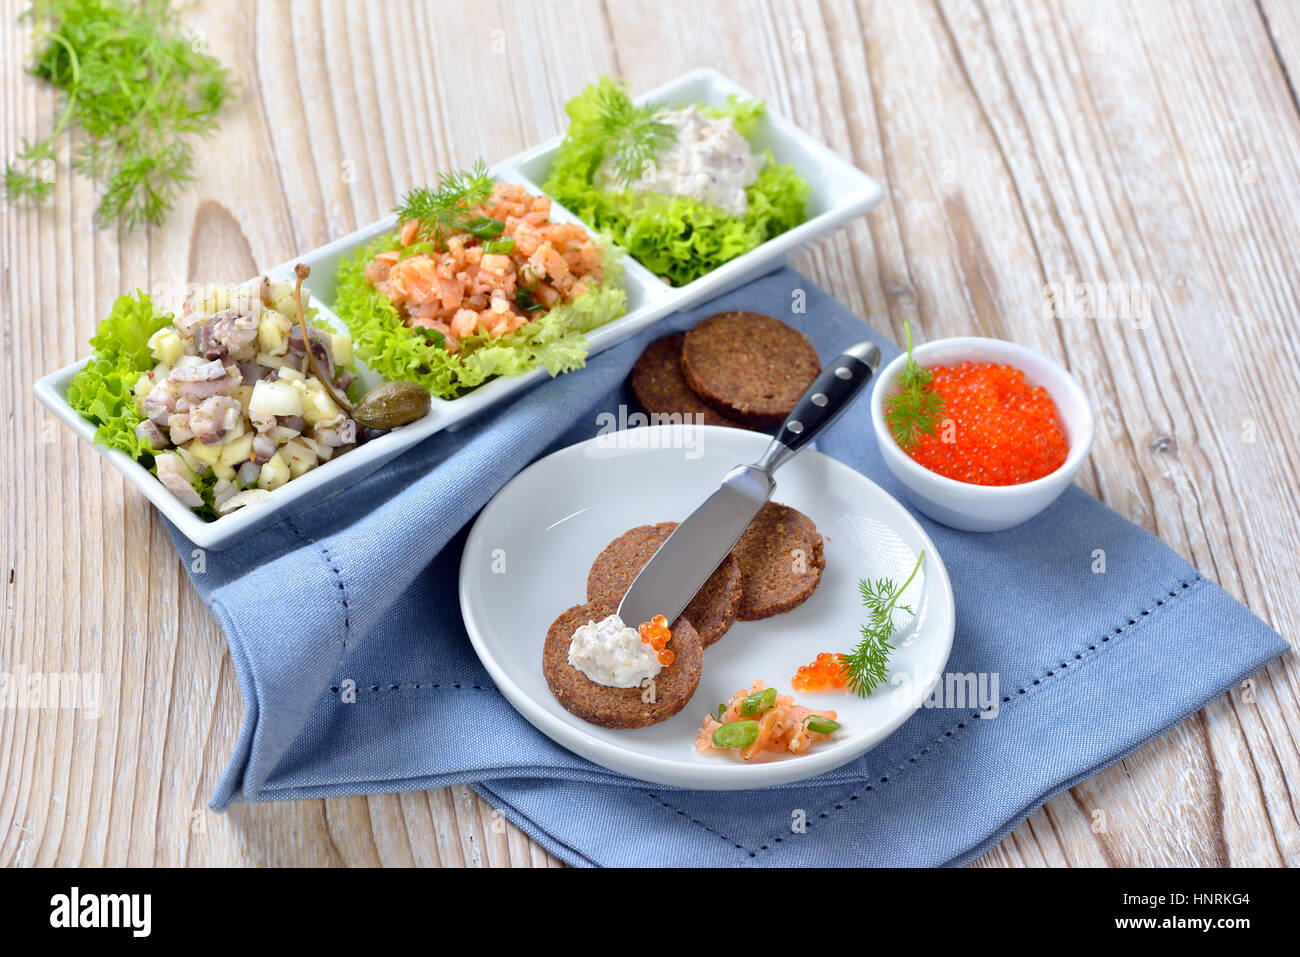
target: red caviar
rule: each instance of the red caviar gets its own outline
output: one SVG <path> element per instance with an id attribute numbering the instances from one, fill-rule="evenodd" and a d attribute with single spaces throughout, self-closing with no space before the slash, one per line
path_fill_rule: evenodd
<path id="1" fill-rule="evenodd" d="M 665 647 L 671 639 L 671 634 L 666 617 L 662 615 L 656 615 L 651 620 L 643 622 L 637 628 L 642 642 L 650 645 L 652 649 L 658 652 L 658 660 L 662 666 L 670 666 L 675 659 L 675 653 Z"/>
<path id="2" fill-rule="evenodd" d="M 939 474 L 963 482 L 980 485 L 1016 485 L 1044 477 L 1064 464 L 1069 448 L 1056 404 L 1044 388 L 1029 386 L 1022 371 L 1010 365 L 964 362 L 954 366 L 932 366 L 930 388 L 944 398 L 944 414 L 933 435 L 923 435 L 908 453 L 916 462 Z"/>
<path id="3" fill-rule="evenodd" d="M 791 682 L 794 691 L 805 693 L 829 690 L 837 690 L 846 688 L 848 683 L 842 669 L 841 655 L 824 652 L 817 655 L 812 663 L 799 667 Z"/>

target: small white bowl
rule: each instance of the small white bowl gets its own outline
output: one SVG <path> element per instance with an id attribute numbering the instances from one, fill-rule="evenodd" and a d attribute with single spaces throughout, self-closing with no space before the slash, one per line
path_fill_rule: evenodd
<path id="1" fill-rule="evenodd" d="M 872 422 L 883 459 L 917 508 L 935 520 L 956 529 L 982 532 L 1004 530 L 1025 522 L 1053 503 L 1072 481 L 1091 448 L 1096 428 L 1092 408 L 1078 381 L 1059 363 L 1033 350 L 1008 341 L 977 337 L 954 337 L 914 346 L 913 357 L 923 366 L 951 365 L 964 361 L 1008 364 L 1023 371 L 1028 384 L 1045 388 L 1057 406 L 1070 445 L 1066 460 L 1058 469 L 1041 478 L 1017 485 L 985 486 L 963 482 L 937 474 L 914 461 L 897 444 L 889 430 L 883 412 L 884 398 L 894 390 L 906 362 L 906 352 L 895 359 L 879 374 L 872 396 Z"/>

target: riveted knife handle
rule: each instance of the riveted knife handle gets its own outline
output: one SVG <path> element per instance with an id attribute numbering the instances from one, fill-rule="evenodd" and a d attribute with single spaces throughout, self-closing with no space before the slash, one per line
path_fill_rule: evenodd
<path id="1" fill-rule="evenodd" d="M 871 380 L 881 361 L 881 352 L 877 346 L 869 342 L 861 342 L 847 349 L 824 367 L 814 382 L 800 399 L 774 438 L 792 452 L 797 451 L 813 439 L 842 412 Z"/>

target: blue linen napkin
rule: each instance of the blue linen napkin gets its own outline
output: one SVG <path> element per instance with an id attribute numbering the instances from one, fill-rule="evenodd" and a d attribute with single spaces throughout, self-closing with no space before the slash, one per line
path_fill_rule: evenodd
<path id="1" fill-rule="evenodd" d="M 1029 524 L 995 535 L 957 532 L 917 515 L 947 564 L 956 600 L 957 628 L 947 673 L 998 675 L 998 717 L 979 719 L 974 706 L 924 708 L 864 757 L 809 782 L 750 792 L 695 792 L 646 784 L 603 769 L 561 748 L 524 721 L 495 689 L 468 642 L 457 603 L 458 566 L 468 524 L 503 483 L 538 456 L 596 434 L 598 413 L 630 402 L 623 380 L 647 342 L 726 308 L 772 313 L 805 332 L 826 361 L 852 342 L 871 337 L 890 359 L 898 350 L 806 278 L 786 267 L 688 313 L 677 314 L 589 362 L 587 369 L 542 384 L 456 432 L 438 433 L 349 490 L 198 564 L 190 560 L 193 546 L 173 528 L 171 534 L 195 585 L 227 635 L 246 706 L 240 737 L 210 805 L 426 789 L 466 782 L 559 858 L 578 865 L 929 865 L 967 861 L 992 846 L 1045 800 L 1129 753 L 1288 649 L 1282 638 L 1154 537 L 1075 487 Z M 864 396 L 820 439 L 818 446 L 906 501 L 878 454 Z M 343 703 L 340 689 L 355 681 L 356 703 Z M 1097 549 L 1105 550 L 1105 572 L 1095 572 Z M 791 312 L 801 290 L 807 311 Z"/>

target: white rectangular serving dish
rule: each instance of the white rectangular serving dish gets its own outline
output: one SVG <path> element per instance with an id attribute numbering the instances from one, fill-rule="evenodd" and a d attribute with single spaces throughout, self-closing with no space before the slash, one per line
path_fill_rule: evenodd
<path id="1" fill-rule="evenodd" d="M 629 302 L 627 314 L 589 333 L 592 356 L 626 339 L 662 317 L 721 294 L 775 267 L 792 249 L 873 208 L 884 195 L 880 184 L 770 110 L 762 119 L 754 139 L 757 147 L 771 150 L 778 163 L 793 163 L 812 188 L 805 222 L 685 286 L 670 287 L 628 256 L 625 260 L 625 281 Z M 269 498 L 212 521 L 204 521 L 173 497 L 152 474 L 123 452 L 94 447 L 198 547 L 219 550 L 358 481 L 395 456 L 438 431 L 463 423 L 486 407 L 547 377 L 544 368 L 517 377 L 496 379 L 455 400 L 434 399 L 428 416 L 367 443 L 277 488 Z M 346 326 L 326 304 L 334 299 L 338 260 L 395 226 L 395 218 L 391 216 L 268 271 L 273 278 L 291 278 L 296 262 L 311 266 L 310 292 L 318 313 L 314 323 L 347 333 Z M 753 99 L 749 93 L 715 70 L 700 68 L 636 99 L 678 106 L 696 102 L 722 106 L 730 93 Z M 89 360 L 84 359 L 41 378 L 34 386 L 39 401 L 92 445 L 96 427 L 68 405 L 65 394 L 71 380 Z M 494 175 L 540 194 L 562 135 L 491 167 Z M 366 389 L 381 382 L 358 358 L 357 365 Z M 573 222 L 575 217 L 557 203 L 552 206 L 554 219 Z M 237 282 L 250 277 L 208 277 L 209 281 Z"/>

